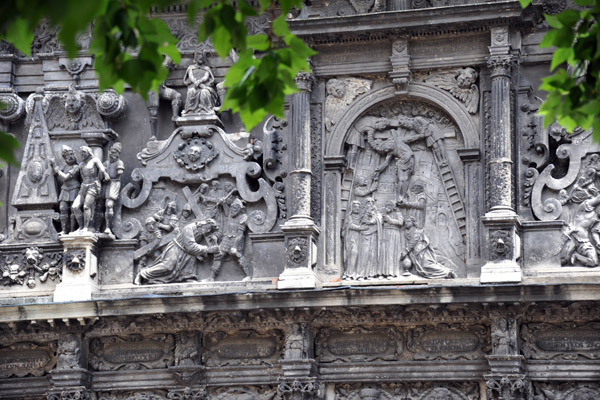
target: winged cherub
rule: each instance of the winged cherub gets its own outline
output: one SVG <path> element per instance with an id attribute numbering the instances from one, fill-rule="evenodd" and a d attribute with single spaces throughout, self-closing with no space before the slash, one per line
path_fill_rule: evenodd
<path id="1" fill-rule="evenodd" d="M 477 112 L 479 104 L 479 89 L 475 83 L 478 77 L 478 73 L 474 68 L 467 67 L 465 68 L 455 69 L 448 71 L 443 71 L 427 76 L 424 81 L 449 92 L 456 98 L 465 104 L 467 110 L 471 115 Z"/>

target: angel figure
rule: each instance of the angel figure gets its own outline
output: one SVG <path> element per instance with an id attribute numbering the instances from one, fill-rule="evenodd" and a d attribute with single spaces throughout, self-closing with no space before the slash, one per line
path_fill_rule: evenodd
<path id="1" fill-rule="evenodd" d="M 372 82 L 368 80 L 353 78 L 345 79 L 332 79 L 328 81 L 326 86 L 327 96 L 325 104 L 325 126 L 328 131 L 332 131 L 335 125 L 354 99 L 358 96 L 367 92 L 371 89 Z"/>
<path id="2" fill-rule="evenodd" d="M 105 126 L 104 122 L 96 107 L 95 101 L 92 96 L 77 90 L 72 84 L 65 95 L 52 97 L 49 101 L 47 116 L 47 123 L 50 130 L 61 128 L 67 130 L 78 130 L 86 128 L 94 128 L 103 129 Z"/>
<path id="3" fill-rule="evenodd" d="M 466 66 L 466 68 L 456 69 L 448 71 L 442 71 L 428 76 L 423 80 L 449 92 L 456 98 L 465 104 L 467 111 L 471 114 L 477 113 L 479 102 L 479 89 L 475 83 L 478 76 L 477 70 Z"/>

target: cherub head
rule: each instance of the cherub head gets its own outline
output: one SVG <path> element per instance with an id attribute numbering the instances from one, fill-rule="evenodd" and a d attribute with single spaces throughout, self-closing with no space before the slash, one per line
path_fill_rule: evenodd
<path id="1" fill-rule="evenodd" d="M 189 148 L 188 153 L 187 151 L 189 161 L 194 162 L 198 161 L 201 157 L 202 150 L 200 146 L 194 145 Z"/>
<path id="2" fill-rule="evenodd" d="M 79 113 L 83 105 L 83 95 L 79 92 L 71 85 L 67 94 L 65 98 L 65 108 L 69 114 L 74 114 Z"/>
<path id="3" fill-rule="evenodd" d="M 470 88 L 474 84 L 477 79 L 478 73 L 472 68 L 468 67 L 460 70 L 459 74 L 456 78 L 457 83 L 460 88 Z"/>
<path id="4" fill-rule="evenodd" d="M 338 98 L 343 98 L 345 94 L 346 90 L 344 82 L 340 80 L 336 79 L 332 79 L 328 81 L 326 86 L 327 94 Z"/>

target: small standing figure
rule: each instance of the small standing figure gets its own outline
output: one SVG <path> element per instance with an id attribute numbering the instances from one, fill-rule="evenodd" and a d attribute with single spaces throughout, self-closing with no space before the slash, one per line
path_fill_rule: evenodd
<path id="1" fill-rule="evenodd" d="M 501 318 L 493 324 L 492 343 L 494 351 L 494 355 L 509 355 L 516 354 L 515 344 L 511 337 L 511 333 L 510 324 L 508 320 L 504 318 Z"/>
<path id="2" fill-rule="evenodd" d="M 177 341 L 174 353 L 175 357 L 175 365 L 179 367 L 187 367 L 196 365 L 196 361 L 198 354 L 196 334 L 192 332 L 182 332 L 177 335 Z"/>
<path id="3" fill-rule="evenodd" d="M 215 254 L 211 270 L 211 277 L 206 280 L 214 280 L 219 273 L 223 259 L 227 256 L 231 256 L 242 269 L 245 276 L 244 281 L 250 280 L 250 266 L 244 255 L 245 239 L 245 234 L 247 227 L 247 221 L 248 217 L 244 210 L 244 203 L 237 197 L 231 204 L 225 215 L 225 219 L 223 225 L 223 235 L 219 247 L 219 253 Z"/>
<path id="4" fill-rule="evenodd" d="M 218 104 L 219 98 L 214 86 L 214 77 L 210 68 L 206 64 L 206 55 L 202 50 L 195 53 L 195 63 L 189 66 L 186 71 L 183 81 L 188 87 L 184 110 L 182 115 L 199 114 L 214 115 Z"/>
<path id="5" fill-rule="evenodd" d="M 285 343 L 285 359 L 292 360 L 304 359 L 308 358 L 308 353 L 306 348 L 305 335 L 305 330 L 301 324 L 295 323 L 297 324 L 293 324 L 289 332 L 287 333 Z"/>
<path id="6" fill-rule="evenodd" d="M 56 368 L 59 370 L 65 370 L 79 368 L 80 354 L 80 343 L 77 337 L 72 333 L 68 333 L 58 341 L 57 364 Z"/>
<path id="7" fill-rule="evenodd" d="M 61 170 L 56 165 L 52 164 L 55 174 L 62 180 L 61 191 L 59 197 L 60 220 L 62 233 L 68 233 L 74 230 L 75 226 L 75 216 L 72 212 L 72 206 L 74 201 L 77 197 L 80 190 L 80 174 L 74 150 L 68 146 L 63 146 L 61 154 L 66 164 Z"/>
<path id="8" fill-rule="evenodd" d="M 381 277 L 389 279 L 400 275 L 400 271 L 401 251 L 404 246 L 404 242 L 401 230 L 404 222 L 403 216 L 397 209 L 394 201 L 391 200 L 385 203 L 385 213 L 382 217 L 383 223 L 383 241 L 381 250 L 380 271 Z"/>
<path id="9" fill-rule="evenodd" d="M 100 159 L 96 158 L 91 149 L 87 146 L 82 146 L 80 150 L 82 160 L 79 166 L 80 173 L 82 180 L 79 193 L 73 203 L 73 210 L 80 230 L 90 230 L 97 198 L 100 194 L 101 188 L 101 180 L 107 182 L 110 180 L 109 175 Z"/>
<path id="10" fill-rule="evenodd" d="M 124 171 L 124 162 L 119 158 L 122 150 L 122 144 L 116 141 L 109 149 L 109 158 L 104 165 L 109 175 L 110 180 L 107 186 L 105 195 L 106 199 L 105 208 L 105 221 L 106 225 L 105 232 L 112 235 L 113 222 L 114 216 L 114 205 L 119 196 L 121 187 L 121 176 Z"/>
<path id="11" fill-rule="evenodd" d="M 344 231 L 344 261 L 345 271 L 342 279 L 358 279 L 361 275 L 359 269 L 358 260 L 360 251 L 361 231 L 367 229 L 361 225 L 361 212 L 362 206 L 360 201 L 354 200 L 351 204 L 350 212 L 347 217 L 346 224 Z"/>

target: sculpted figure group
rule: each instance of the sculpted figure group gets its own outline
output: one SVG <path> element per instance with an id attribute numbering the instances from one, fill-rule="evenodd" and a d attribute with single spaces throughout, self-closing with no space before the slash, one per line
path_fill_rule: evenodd
<path id="1" fill-rule="evenodd" d="M 392 279 L 413 274 L 429 279 L 456 277 L 455 271 L 439 262 L 424 229 L 427 196 L 422 182 L 415 178 L 416 158 L 412 145 L 421 142 L 421 148 L 429 149 L 432 168 L 447 168 L 447 158 L 441 131 L 431 120 L 419 115 L 412 117 L 400 115 L 396 118 L 387 118 L 372 116 L 363 117 L 356 123 L 347 140 L 349 169 L 351 179 L 349 204 L 345 219 L 343 233 L 345 273 L 342 278 L 355 280 L 372 279 Z"/>
<path id="2" fill-rule="evenodd" d="M 411 271 L 415 274 L 428 279 L 441 278 L 456 278 L 454 271 L 439 262 L 427 236 L 414 216 L 404 216 L 393 201 L 388 201 L 381 212 L 377 207 L 374 198 L 368 197 L 363 205 L 358 199 L 352 202 L 351 208 L 344 230 L 344 258 L 345 272 L 342 279 L 356 280 L 377 279 L 392 279 L 402 276 L 411 276 Z"/>
<path id="3" fill-rule="evenodd" d="M 61 191 L 59 197 L 59 203 L 61 232 L 65 234 L 77 231 L 87 231 L 96 232 L 99 228 L 95 222 L 94 215 L 96 208 L 97 202 L 103 195 L 105 199 L 105 210 L 104 217 L 105 233 L 112 234 L 114 211 L 114 205 L 118 198 L 121 186 L 120 178 L 124 171 L 124 164 L 120 157 L 122 147 L 120 143 L 116 142 L 110 147 L 108 160 L 104 163 L 96 157 L 90 147 L 84 145 L 80 149 L 80 162 L 78 162 L 74 150 L 68 146 L 63 146 L 61 153 L 65 165 L 61 168 L 52 160 L 52 167 L 61 184 Z"/>
<path id="4" fill-rule="evenodd" d="M 248 218 L 245 209 L 244 201 L 236 195 L 236 190 L 231 182 L 221 183 L 218 179 L 208 183 L 202 183 L 194 194 L 194 204 L 184 204 L 180 216 L 177 211 L 177 203 L 172 201 L 146 220 L 146 226 L 140 240 L 141 247 L 136 253 L 136 259 L 140 268 L 134 283 L 139 285 L 144 284 L 180 282 L 198 280 L 198 266 L 209 268 L 208 275 L 203 281 L 213 281 L 219 275 L 223 262 L 229 259 L 239 266 L 244 275 L 244 282 L 251 279 L 250 264 L 244 254 Z"/>

